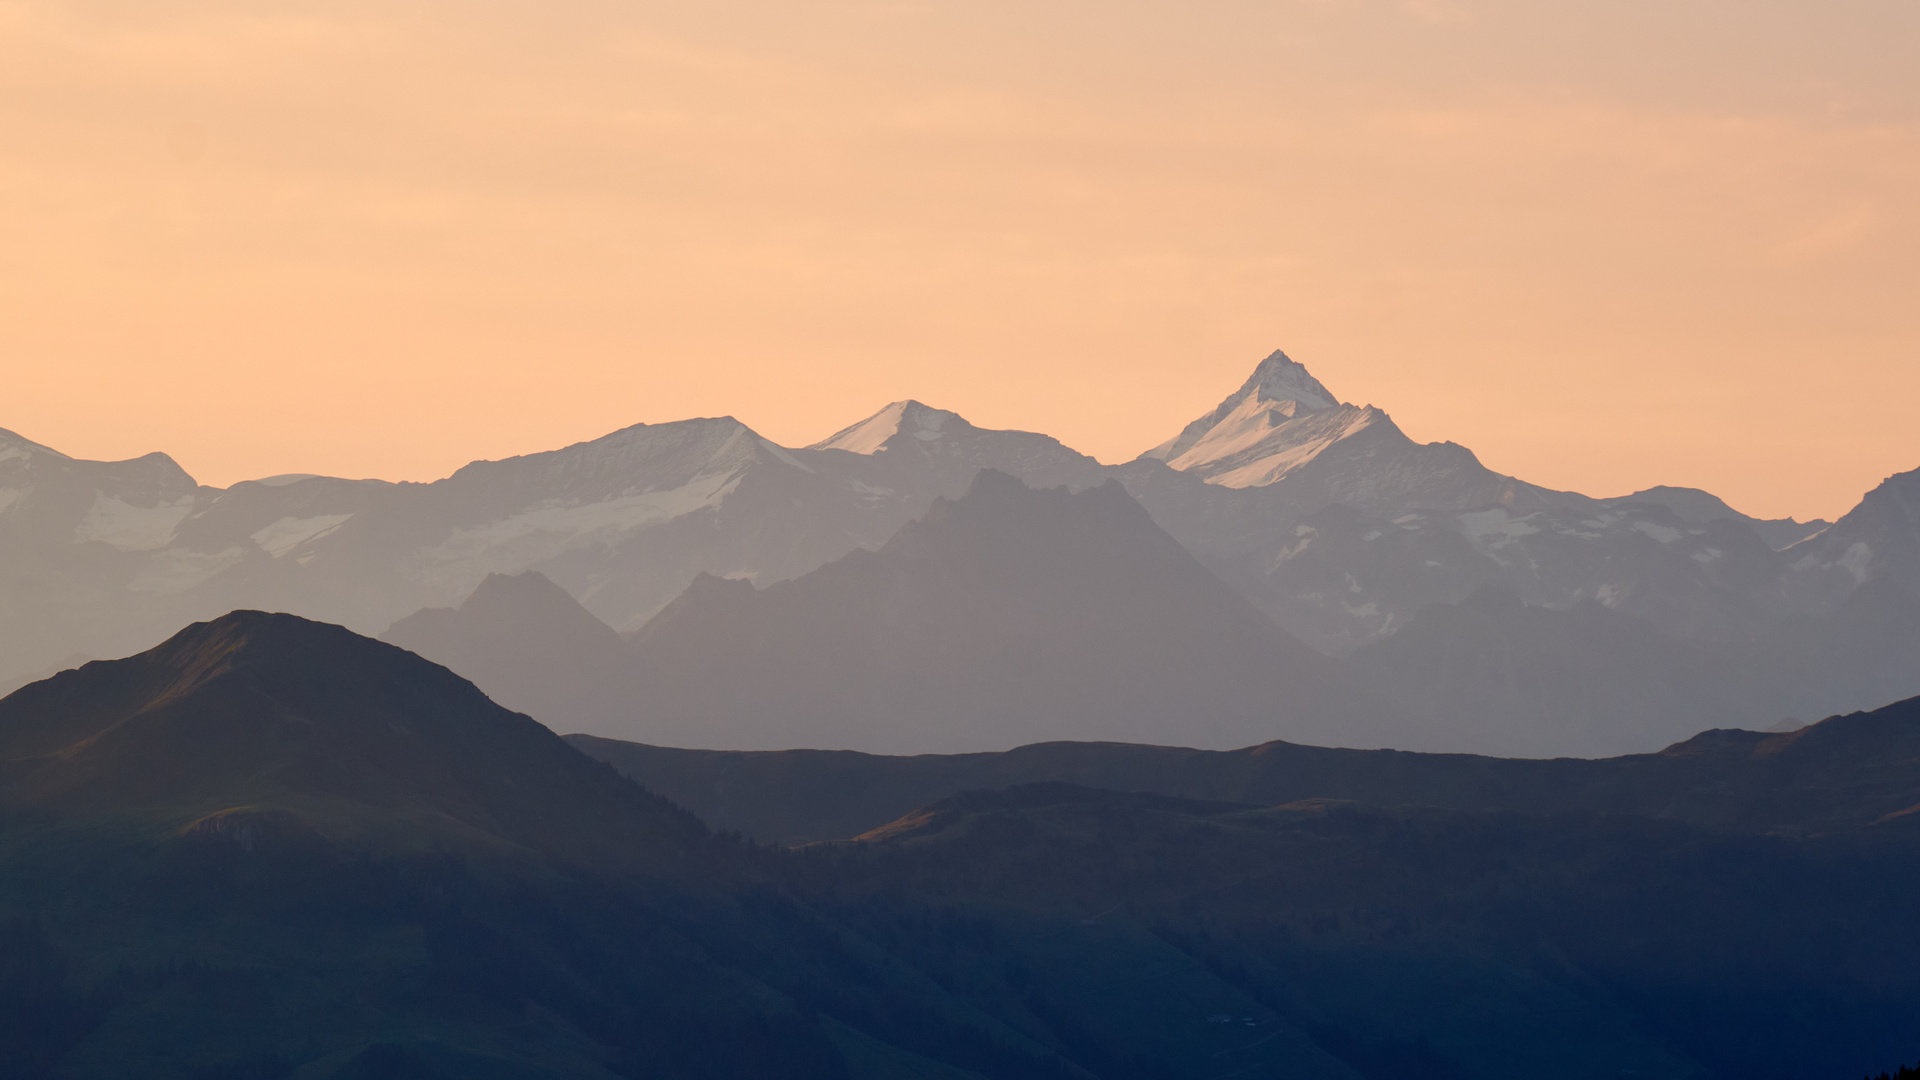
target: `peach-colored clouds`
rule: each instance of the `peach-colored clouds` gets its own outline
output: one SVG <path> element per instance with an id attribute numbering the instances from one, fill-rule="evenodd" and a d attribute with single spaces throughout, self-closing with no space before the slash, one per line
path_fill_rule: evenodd
<path id="1" fill-rule="evenodd" d="M 1820 22 L 1783 3 L 1400 4 L 1397 0 L 1097 4 L 647 3 L 80 3 L 0 3 L 0 425 L 89 457 L 167 449 L 212 483 L 295 469 L 427 479 L 473 458 L 539 449 L 637 421 L 730 411 L 778 440 L 808 442 L 892 398 L 913 395 L 990 424 L 1040 428 L 1110 460 L 1144 450 L 1218 398 L 1268 348 L 1287 347 L 1343 396 L 1386 406 L 1416 436 L 1459 440 L 1533 481 L 1607 493 L 1661 481 L 1707 485 L 1754 513 L 1836 513 L 1882 474 L 1920 465 L 1903 406 L 1919 390 L 1915 192 L 1920 189 L 1920 92 L 1894 57 L 1916 37 L 1899 4 L 1844 1 Z"/>

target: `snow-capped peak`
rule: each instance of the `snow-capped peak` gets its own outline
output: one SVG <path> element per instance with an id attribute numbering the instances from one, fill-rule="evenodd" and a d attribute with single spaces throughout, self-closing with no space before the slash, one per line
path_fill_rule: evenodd
<path id="1" fill-rule="evenodd" d="M 1265 431 L 1294 418 L 1339 407 L 1339 401 L 1300 364 L 1290 359 L 1283 351 L 1276 350 L 1261 361 L 1247 381 L 1209 413 L 1187 425 L 1180 434 L 1144 455 L 1173 463 L 1175 468 L 1191 468 L 1194 460 L 1179 461 L 1204 440 L 1219 442 L 1224 438 L 1242 445 L 1265 437 Z"/>
<path id="2" fill-rule="evenodd" d="M 1275 350 L 1258 365 L 1250 378 L 1235 397 L 1241 399 L 1252 393 L 1266 401 L 1280 402 L 1293 401 L 1303 407 L 1302 412 L 1331 408 L 1339 404 L 1338 399 L 1313 377 L 1304 366 L 1290 359 L 1283 351 Z"/>
<path id="3" fill-rule="evenodd" d="M 949 425 L 966 423 L 957 413 L 930 407 L 913 400 L 902 400 L 890 404 L 875 414 L 810 447 L 814 450 L 838 449 L 865 455 L 874 454 L 896 435 L 906 433 L 924 441 L 935 441 Z"/>

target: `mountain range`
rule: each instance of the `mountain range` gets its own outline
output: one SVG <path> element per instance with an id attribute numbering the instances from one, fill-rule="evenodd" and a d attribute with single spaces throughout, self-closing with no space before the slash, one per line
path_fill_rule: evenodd
<path id="1" fill-rule="evenodd" d="M 1920 587 L 1920 472 L 1895 475 L 1834 524 L 1750 519 L 1704 491 L 1666 486 L 1608 499 L 1551 490 L 1488 470 L 1463 446 L 1414 443 L 1378 408 L 1343 403 L 1299 364 L 1276 352 L 1214 410 L 1132 462 L 1105 466 L 1041 434 L 981 429 L 953 413 L 903 400 L 809 447 L 779 447 L 729 417 L 637 426 L 561 450 L 472 465 L 429 485 L 290 475 L 208 489 L 160 454 L 121 463 L 84 462 L 0 431 L 0 678 L 14 685 L 89 656 L 123 655 L 232 608 L 283 610 L 401 639 L 442 616 L 414 613 L 463 607 L 490 577 L 539 572 L 613 632 L 664 647 L 693 609 L 716 606 L 725 591 L 710 580 L 801 584 L 815 606 L 838 604 L 818 572 L 858 592 L 852 566 L 994 469 L 1035 488 L 1082 492 L 1116 482 L 1152 523 L 1243 602 L 1235 616 L 1183 641 L 1185 662 L 1224 671 L 1236 651 L 1299 653 L 1261 628 L 1231 647 L 1221 639 L 1249 607 L 1341 666 L 1344 699 L 1362 699 L 1375 725 L 1349 724 L 1334 738 L 1279 709 L 1251 738 L 1294 737 L 1367 745 L 1383 730 L 1409 748 L 1545 755 L 1647 751 L 1710 725 L 1750 726 L 1877 705 L 1917 692 L 1908 633 Z M 688 699 L 656 665 L 647 677 L 693 712 L 669 718 L 635 688 L 625 647 L 569 613 L 581 650 L 526 648 L 514 663 L 549 687 L 515 704 L 577 730 L 705 744 L 705 720 L 736 707 Z M 1089 698 L 1082 716 L 1105 709 L 1113 726 L 1004 724 L 1025 734 L 991 747 L 1058 736 L 1207 742 L 1166 711 L 1149 727 Z M 867 622 L 856 629 L 918 672 L 901 686 L 928 686 L 978 668 L 937 669 Z M 495 691 L 507 669 L 481 671 L 442 648 L 434 654 Z M 1244 673 L 1205 691 L 1219 699 L 1268 691 Z M 868 742 L 865 749 L 987 748 L 953 738 L 916 744 Z M 1035 700 L 969 705 L 969 710 L 1030 714 Z M 1191 613 L 1221 602 L 1211 586 L 1178 606 Z M 1119 698 L 1120 683 L 1085 682 Z"/>
<path id="2" fill-rule="evenodd" d="M 1337 660 L 1310 650 L 1251 607 L 1181 548 L 1114 482 L 1080 491 L 1035 488 L 988 470 L 961 499 L 940 501 L 875 551 L 859 550 L 799 578 L 757 589 L 745 581 L 704 576 L 625 641 L 537 572 L 489 577 L 459 609 L 427 609 L 395 624 L 384 639 L 470 675 L 494 698 L 573 732 L 704 749 L 851 749 L 884 753 L 987 751 L 1058 739 L 1124 740 L 1223 750 L 1278 739 L 1322 745 L 1533 756 L 1603 756 L 1659 748 L 1710 727 L 1765 727 L 1799 716 L 1871 707 L 1903 696 L 1920 667 L 1920 603 L 1893 583 L 1857 591 L 1832 616 L 1792 618 L 1746 641 L 1681 641 L 1591 598 L 1561 610 L 1526 605 L 1505 585 L 1482 585 L 1461 603 L 1432 603 L 1396 633 Z"/>
<path id="3" fill-rule="evenodd" d="M 66 671 L 0 699 L 0 1069 L 10 1078 L 735 1077 L 986 1080 L 1530 1078 L 1701 1080 L 1849 1076 L 1894 1065 L 1920 1041 L 1920 957 L 1911 934 L 1920 781 L 1920 701 L 1826 721 L 1789 734 L 1714 732 L 1644 759 L 1539 762 L 1272 745 L 1231 753 L 1072 743 L 960 758 L 697 752 L 587 743 L 628 772 L 660 765 L 691 795 L 724 777 L 737 794 L 707 812 L 772 822 L 771 833 L 836 820 L 858 838 L 786 850 L 731 839 L 433 663 L 334 625 L 245 610 L 185 629 L 149 652 Z"/>
<path id="4" fill-rule="evenodd" d="M 820 746 L 903 752 L 1000 748 L 1038 739 L 1123 738 L 1215 747 L 1242 746 L 1278 735 L 1380 746 L 1395 735 L 1389 708 L 1342 683 L 1334 662 L 1301 644 L 1234 593 L 1161 530 L 1114 480 L 1085 490 L 1032 489 L 1009 475 L 986 469 L 960 499 L 942 499 L 874 551 L 859 550 L 795 579 L 758 588 L 744 580 L 703 576 L 624 642 L 537 574 L 489 578 L 459 610 L 426 610 L 396 624 L 385 639 L 478 677 L 492 696 L 574 729 L 686 745 L 751 749 Z M 599 689 L 592 700 L 563 699 L 589 687 Z"/>

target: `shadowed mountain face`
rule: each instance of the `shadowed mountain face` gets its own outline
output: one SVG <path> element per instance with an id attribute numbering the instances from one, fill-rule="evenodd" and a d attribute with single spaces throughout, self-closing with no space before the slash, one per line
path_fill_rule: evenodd
<path id="1" fill-rule="evenodd" d="M 425 609 L 397 622 L 380 638 L 452 669 L 471 679 L 498 703 L 565 727 L 591 726 L 629 710 L 633 658 L 625 640 L 542 574 L 529 571 L 518 575 L 489 575 L 458 608 Z"/>
<path id="2" fill-rule="evenodd" d="M 863 841 L 790 852 L 732 844 L 446 671 L 398 649 L 297 618 L 239 611 L 127 660 L 87 664 L 0 700 L 0 1076 L 15 1077 L 652 1077 L 1012 1080 L 1508 1078 L 1765 1078 L 1857 1074 L 1896 1062 L 1920 1037 L 1920 953 L 1910 932 L 1916 879 L 1915 708 L 1831 720 L 1790 736 L 1717 733 L 1648 760 L 1532 762 L 1271 746 L 1230 754 L 1126 746 L 1036 747 L 975 762 L 1078 754 L 1081 774 L 1183 778 L 1215 794 L 1129 793 L 1056 782 L 953 794 L 865 830 Z M 1316 784 L 1376 803 L 1248 805 Z"/>
<path id="3" fill-rule="evenodd" d="M 1753 642 L 1700 645 L 1675 640 L 1648 623 L 1588 600 L 1566 611 L 1524 606 L 1508 591 L 1489 584 L 1461 604 L 1434 603 L 1397 634 L 1341 662 L 1334 673 L 1367 700 L 1387 702 L 1367 723 L 1400 718 L 1381 741 L 1400 749 L 1539 757 L 1640 753 L 1686 739 L 1705 727 L 1764 729 L 1791 718 L 1870 708 L 1902 696 L 1920 667 L 1920 604 L 1892 585 L 1861 591 L 1828 618 L 1792 620 Z M 693 707 L 659 693 L 699 667 L 693 660 L 662 678 L 647 677 L 640 654 L 550 582 L 531 572 L 515 578 L 491 577 L 462 608 L 428 610 L 398 624 L 385 638 L 468 676 L 494 699 L 565 729 L 628 734 L 645 721 L 673 731 L 673 709 L 698 709 L 734 690 L 696 687 Z M 812 619 L 806 632 L 741 638 L 776 654 L 829 634 L 844 649 L 867 633 L 865 648 L 889 647 L 911 655 L 913 665 L 890 659 L 896 671 L 978 662 L 978 657 L 932 637 L 889 636 L 882 646 L 872 643 L 888 617 L 882 607 L 856 604 L 869 578 L 842 574 L 819 591 L 836 617 Z M 729 619 L 760 620 L 758 594 L 736 583 L 711 582 L 721 596 L 741 598 Z M 1175 744 L 1199 740 L 1190 727 L 1171 722 L 1132 733 L 1132 739 Z M 745 660 L 729 624 L 708 630 L 721 666 Z M 1228 688 L 1265 674 L 1258 659 L 1214 675 Z M 1169 654 L 1217 639 L 1219 622 L 1157 649 Z M 781 701 L 802 700 L 766 672 L 759 693 Z M 821 695 L 824 667 L 788 676 Z M 1197 694 L 1184 698 L 1176 716 L 1206 715 L 1186 702 L 1207 702 Z M 977 692 L 990 698 L 1007 688 L 1003 681 L 982 681 Z M 1005 734 L 1003 746 L 1043 733 L 1031 729 Z M 1118 733 L 1095 724 L 1079 734 L 1100 739 Z M 1022 589 L 1022 602 L 1045 603 L 1044 590 Z M 1344 741 L 1371 728 L 1363 725 L 1323 741 Z M 910 703 L 895 714 L 908 720 L 924 714 Z M 1015 686 L 1001 700 L 1025 708 Z M 1019 634 L 1006 633 L 1007 649 L 1018 649 Z"/>
<path id="4" fill-rule="evenodd" d="M 1856 830 L 1912 813 L 1920 804 L 1920 698 L 1872 712 L 1838 717 L 1788 733 L 1713 730 L 1657 753 L 1602 759 L 1520 760 L 1478 756 L 1321 748 L 1278 742 L 1232 751 L 1106 743 L 1039 743 L 1003 753 L 895 757 L 830 751 L 730 752 L 666 748 L 574 735 L 568 741 L 720 827 L 780 843 L 849 838 L 880 826 L 913 809 L 965 790 L 1051 781 L 1204 800 L 1270 805 L 1312 799 L 1534 813 L 1593 812 L 1663 818 L 1726 832 L 1812 834 Z"/>
<path id="5" fill-rule="evenodd" d="M 996 748 L 1041 738 L 1092 736 L 1231 747 L 1284 732 L 1297 738 L 1374 746 L 1391 729 L 1390 719 L 1342 689 L 1329 664 L 1244 603 L 1157 527 L 1117 483 L 1079 492 L 1029 489 L 1017 479 L 988 470 L 962 499 L 940 503 L 874 553 L 859 552 L 799 579 L 758 590 L 743 582 L 704 578 L 633 636 L 643 696 L 625 734 L 687 745 L 750 748 L 812 746 L 910 750 Z"/>
<path id="6" fill-rule="evenodd" d="M 1178 1005 L 1207 976 L 1227 980 L 1251 1005 L 1210 1020 L 1245 1037 L 1215 1053 L 1216 1072 L 1184 1075 L 1315 1075 L 1309 1047 L 1368 1077 L 1786 1077 L 1867 1073 L 1912 1053 L 1920 944 L 1895 928 L 1912 915 L 1911 830 L 1839 841 L 1717 836 L 1673 822 L 1604 815 L 1530 815 L 1306 802 L 1264 809 L 1044 784 L 952 797 L 869 834 L 833 863 L 837 915 L 873 935 L 904 932 L 916 915 L 888 908 L 892 895 L 936 896 L 968 918 L 957 939 L 1102 962 L 1032 966 L 1027 982 L 1037 1001 L 1096 1001 L 1081 1038 L 1115 1056 L 1149 1061 L 1161 1034 L 1192 1015 Z M 1072 921 L 1036 931 L 1033 911 L 1069 912 Z"/>
<path id="7" fill-rule="evenodd" d="M 1432 604 L 1394 635 L 1359 651 L 1345 661 L 1345 677 L 1392 702 L 1422 736 L 1397 744 L 1403 749 L 1439 749 L 1519 756 L 1600 756 L 1641 751 L 1714 727 L 1762 729 L 1786 720 L 1870 709 L 1910 695 L 1920 666 L 1920 602 L 1894 583 L 1859 590 L 1828 617 L 1794 617 L 1745 641 L 1693 643 L 1661 632 L 1648 621 L 1619 613 L 1589 598 L 1568 609 L 1529 608 L 1502 587 L 1484 586 L 1461 604 Z"/>
<path id="8" fill-rule="evenodd" d="M 1646 621 L 1620 614 L 1591 599 L 1563 611 L 1526 606 L 1507 589 L 1487 584 L 1459 604 L 1431 604 L 1395 634 L 1356 653 L 1346 661 L 1345 676 L 1392 700 L 1432 735 L 1431 740 L 1402 743 L 1399 748 L 1538 757 L 1600 757 L 1637 752 L 1679 741 L 1707 728 L 1759 727 L 1795 712 L 1758 648 L 1718 649 L 1672 640 Z"/>

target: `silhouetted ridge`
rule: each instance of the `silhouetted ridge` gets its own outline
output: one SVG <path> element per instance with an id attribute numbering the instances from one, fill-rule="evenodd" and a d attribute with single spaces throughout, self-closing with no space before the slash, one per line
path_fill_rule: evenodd
<path id="1" fill-rule="evenodd" d="M 1671 819 L 1720 831 L 1796 835 L 1847 833 L 1871 835 L 1900 820 L 1920 827 L 1920 813 L 1899 816 L 1920 804 L 1920 698 L 1867 713 L 1849 714 L 1781 734 L 1716 728 L 1655 753 L 1604 759 L 1509 759 L 1472 755 L 1325 748 L 1276 742 L 1230 751 L 1094 742 L 1038 743 L 999 753 L 887 756 L 838 751 L 733 752 L 673 749 L 574 735 L 568 741 L 693 810 L 715 826 L 777 841 L 845 839 L 867 832 L 961 792 L 1039 783 L 1063 783 L 1208 801 L 1276 805 L 1311 799 L 1351 800 L 1378 806 L 1421 806 L 1545 814 L 1584 812 Z"/>
<path id="2" fill-rule="evenodd" d="M 407 830 L 472 842 L 488 838 L 572 857 L 629 863 L 662 857 L 699 840 L 705 830 L 688 815 L 584 757 L 531 718 L 500 708 L 464 679 L 399 648 L 291 615 L 243 611 L 189 627 L 152 650 L 123 660 L 95 662 L 23 689 L 0 703 L 0 763 L 5 763 L 4 801 L 94 813 L 137 810 L 178 826 L 237 807 L 287 810 L 330 836 L 372 838 Z"/>

